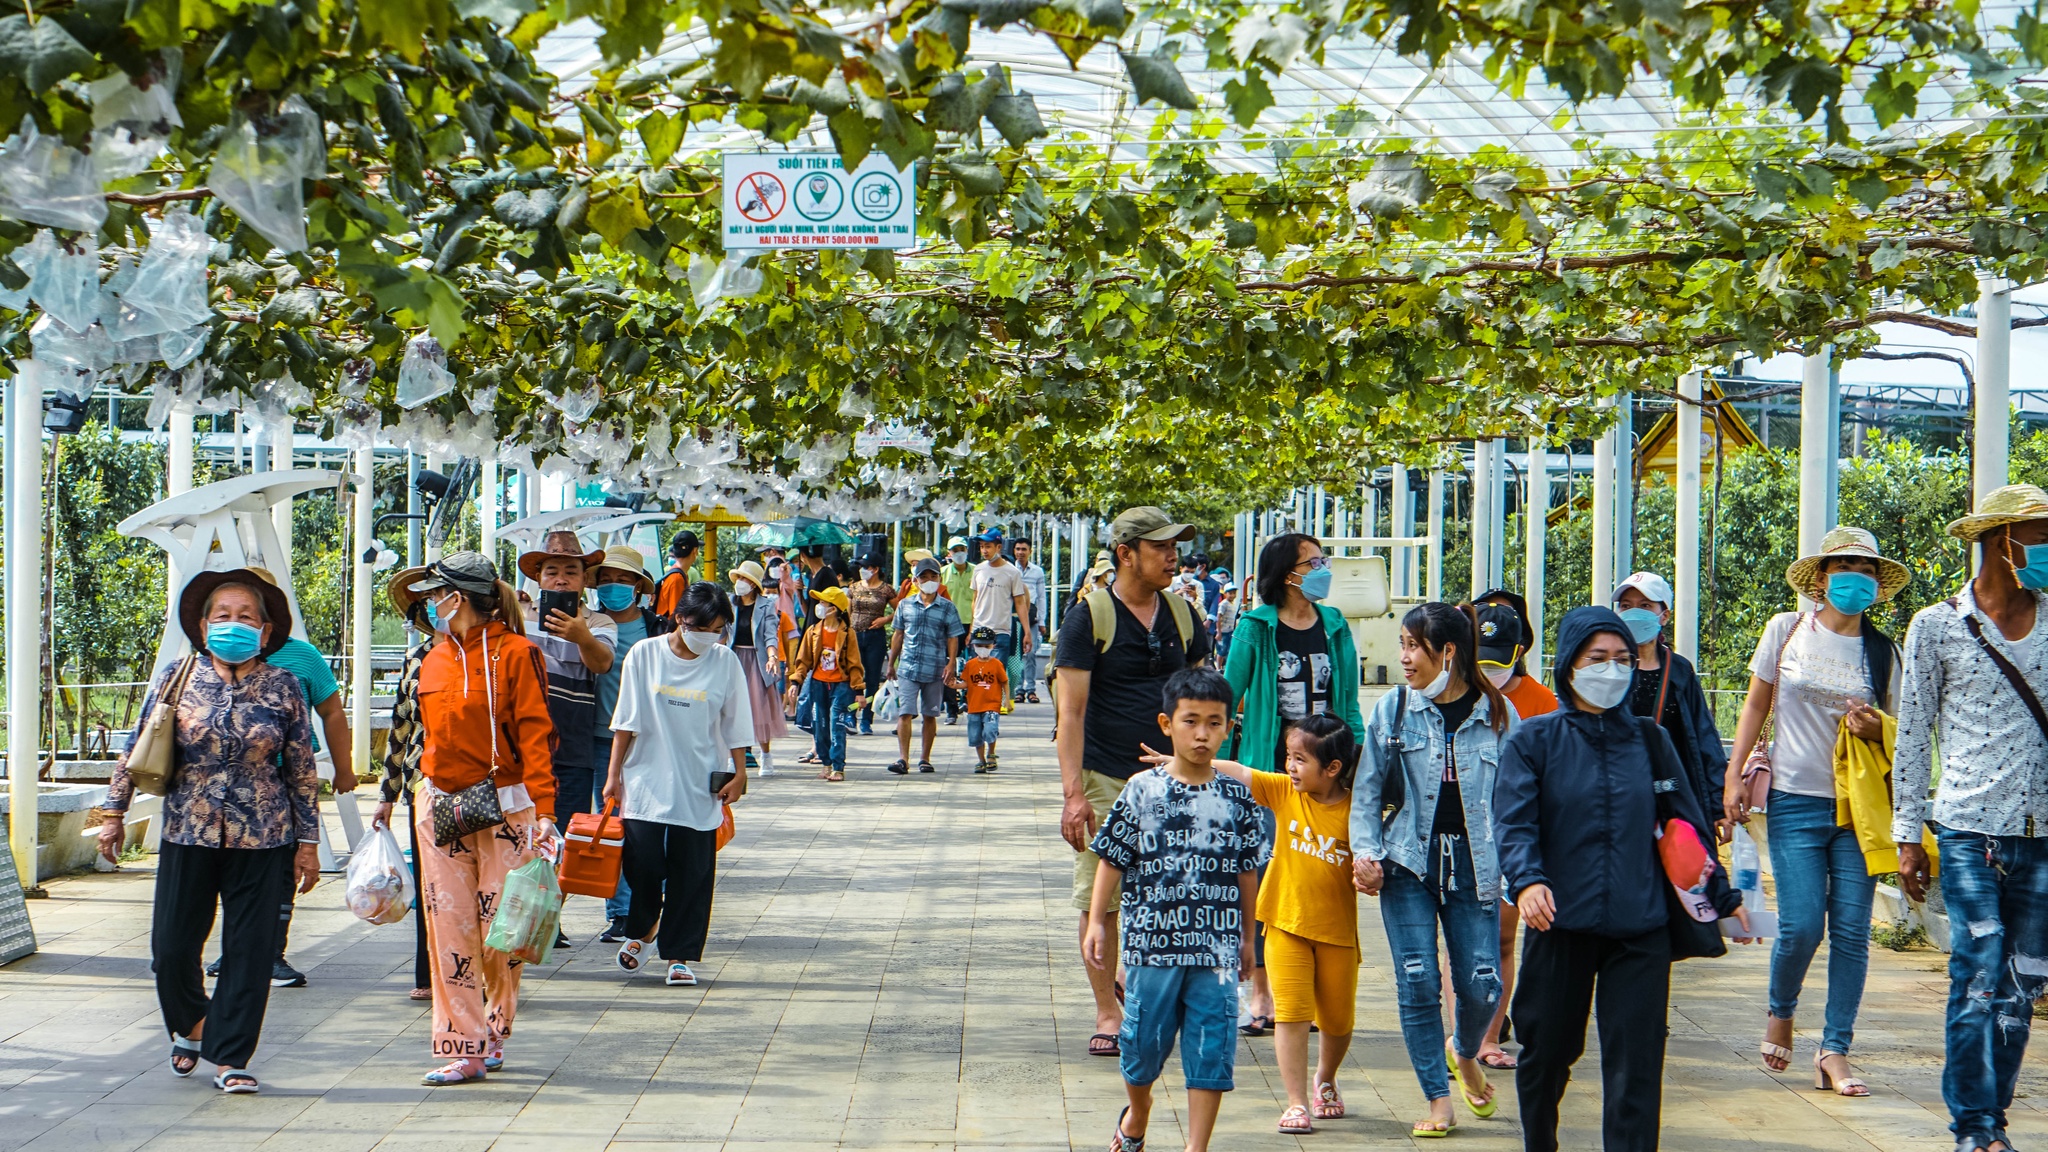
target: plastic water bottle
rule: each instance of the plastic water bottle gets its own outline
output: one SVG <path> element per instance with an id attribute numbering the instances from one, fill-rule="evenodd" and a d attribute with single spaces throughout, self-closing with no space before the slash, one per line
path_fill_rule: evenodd
<path id="1" fill-rule="evenodd" d="M 1732 844 L 1731 855 L 1735 887 L 1744 891 L 1756 891 L 1760 889 L 1760 856 L 1756 843 L 1744 826 L 1738 825 L 1735 830 Z"/>

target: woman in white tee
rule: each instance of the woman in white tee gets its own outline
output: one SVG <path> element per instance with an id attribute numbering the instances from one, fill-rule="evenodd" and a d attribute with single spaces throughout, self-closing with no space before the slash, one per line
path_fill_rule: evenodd
<path id="1" fill-rule="evenodd" d="M 1816 1082 L 1846 1096 L 1868 1096 L 1867 1086 L 1853 1075 L 1847 1057 L 1867 972 L 1873 884 L 1855 829 L 1837 824 L 1834 748 L 1842 728 L 1862 739 L 1882 741 L 1885 712 L 1896 711 L 1902 660 L 1895 644 L 1866 617 L 1869 608 L 1892 598 L 1910 582 L 1910 570 L 1879 553 L 1874 536 L 1862 529 L 1841 527 L 1826 534 L 1820 553 L 1799 559 L 1786 572 L 1791 588 L 1816 603 L 1813 611 L 1780 613 L 1766 626 L 1751 663 L 1752 680 L 1737 730 L 1723 797 L 1727 822 L 1749 822 L 1747 784 L 1733 767 L 1744 765 L 1771 718 L 1767 848 L 1776 885 L 1780 932 L 1773 942 L 1762 1056 L 1772 1071 L 1785 1071 L 1793 1055 L 1793 1017 L 1807 971 L 1824 933 L 1830 942 L 1824 1030 L 1814 1057 Z"/>
<path id="2" fill-rule="evenodd" d="M 628 939 L 616 958 L 622 970 L 637 971 L 650 942 L 668 963 L 667 985 L 693 986 L 699 983 L 689 964 L 701 960 L 707 937 L 715 879 L 716 837 L 723 820 L 723 805 L 738 801 L 746 786 L 745 752 L 754 741 L 751 705 L 740 659 L 720 641 L 734 613 L 728 596 L 717 584 L 699 582 L 686 589 L 675 612 L 679 627 L 665 636 L 634 646 L 625 659 L 612 726 L 615 735 L 604 797 L 622 812 L 625 837 L 623 871 L 632 893 L 625 926 Z M 731 774 L 714 790 L 713 774 Z"/>

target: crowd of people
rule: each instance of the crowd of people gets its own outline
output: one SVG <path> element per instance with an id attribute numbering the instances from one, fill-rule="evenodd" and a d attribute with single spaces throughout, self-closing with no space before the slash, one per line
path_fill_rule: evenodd
<path id="1" fill-rule="evenodd" d="M 1773 1072 L 1790 1068 L 1799 996 L 1822 938 L 1830 956 L 1814 1083 L 1848 1098 L 1871 1094 L 1849 1059 L 1868 965 L 1874 878 L 1892 872 L 1915 901 L 1938 874 L 1955 933 L 1942 1089 L 1960 1152 L 2012 1152 L 2005 1127 L 2035 999 L 2048 989 L 2048 919 L 2034 914 L 2048 878 L 2048 644 L 2048 493 L 2020 484 L 1991 493 L 1949 531 L 1980 549 L 1975 577 L 1914 617 L 1901 646 L 1870 617 L 1913 579 L 1864 529 L 1840 527 L 1785 573 L 1800 607 L 1773 618 L 1758 639 L 1732 748 L 1724 743 L 1697 671 L 1667 640 L 1675 595 L 1660 574 L 1639 571 L 1558 622 L 1546 687 L 1526 604 L 1511 590 L 1410 607 L 1399 621 L 1401 683 L 1366 701 L 1350 622 L 1329 603 L 1333 561 L 1315 537 L 1291 532 L 1264 541 L 1248 589 L 1183 549 L 1196 530 L 1149 506 L 1118 515 L 1051 637 L 1047 573 L 997 529 L 910 554 L 900 586 L 871 554 L 842 569 L 823 548 L 765 549 L 713 582 L 698 579 L 699 537 L 678 532 L 658 577 L 633 547 L 588 550 L 568 531 L 517 558 L 522 593 L 482 554 L 462 551 L 392 577 L 387 596 L 420 640 L 404 656 L 373 825 L 387 828 L 403 802 L 417 885 L 415 998 L 432 1002 L 430 1086 L 476 1081 L 503 1067 L 518 1005 L 521 962 L 484 944 L 509 874 L 559 850 L 569 820 L 598 811 L 622 823 L 623 863 L 602 934 L 626 974 L 656 966 L 668 986 L 691 987 L 710 938 L 718 855 L 751 778 L 776 774 L 772 742 L 802 728 L 820 780 L 845 781 L 848 740 L 896 714 L 894 774 L 931 773 L 938 728 L 964 720 L 976 774 L 997 772 L 1003 717 L 1049 684 L 1083 970 L 1095 999 L 1089 1055 L 1117 1058 L 1129 1098 L 1110 1138 L 1116 1152 L 1143 1149 L 1156 1081 L 1177 1045 L 1187 1083 L 1189 1149 L 1206 1150 L 1242 1037 L 1272 1034 L 1287 1099 L 1276 1129 L 1299 1136 L 1347 1115 L 1338 1074 L 1355 1033 L 1361 896 L 1376 901 L 1394 977 L 1398 1024 L 1423 1102 L 1410 1134 L 1438 1139 L 1499 1110 L 1497 1074 L 1512 1072 L 1526 1149 L 1555 1149 L 1562 1098 L 1593 1018 L 1600 1022 L 1603 1145 L 1614 1151 L 1657 1147 L 1671 964 L 1755 942 L 1756 880 L 1732 876 L 1721 846 L 1757 840 L 1768 857 L 1777 907 L 1758 1053 Z M 294 898 L 317 880 L 319 735 L 347 792 L 350 741 L 331 671 L 292 631 L 291 603 L 267 572 L 244 569 L 196 575 L 176 606 L 192 655 L 160 670 L 141 714 L 167 709 L 176 769 L 166 788 L 151 955 L 175 1074 L 212 1062 L 221 1092 L 257 1092 L 250 1066 L 271 989 L 305 982 L 283 957 Z M 117 851 L 137 779 L 124 755 L 105 806 L 102 844 Z M 201 950 L 220 917 L 221 957 L 203 970 Z"/>

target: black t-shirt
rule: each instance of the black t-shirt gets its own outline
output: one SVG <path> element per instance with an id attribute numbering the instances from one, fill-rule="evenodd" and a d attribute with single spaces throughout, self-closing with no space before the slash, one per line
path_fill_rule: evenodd
<path id="1" fill-rule="evenodd" d="M 1097 652 L 1092 614 L 1086 600 L 1072 608 L 1061 623 L 1054 666 L 1092 672 L 1085 716 L 1083 767 L 1123 781 L 1142 769 L 1141 743 L 1163 752 L 1170 751 L 1170 741 L 1156 722 L 1162 710 L 1162 692 L 1167 679 L 1174 673 L 1209 657 L 1210 640 L 1198 621 L 1191 621 L 1190 643 L 1184 652 L 1180 632 L 1166 596 L 1160 593 L 1150 633 L 1157 644 L 1156 658 L 1145 628 L 1115 594 L 1110 595 L 1116 614 L 1115 636 L 1107 651 Z"/>
<path id="2" fill-rule="evenodd" d="M 1469 688 L 1463 696 L 1452 702 L 1431 702 L 1442 717 L 1446 743 L 1442 785 L 1433 819 L 1432 836 L 1463 835 L 1467 830 L 1462 803 L 1462 791 L 1455 766 L 1455 748 L 1456 732 L 1470 717 L 1481 694 L 1478 690 Z"/>
<path id="3" fill-rule="evenodd" d="M 737 648 L 754 646 L 753 625 L 755 606 L 743 603 L 735 599 L 732 605 L 735 614 L 733 647 Z"/>
<path id="4" fill-rule="evenodd" d="M 1648 718 L 1656 711 L 1657 698 L 1670 665 L 1666 664 L 1656 669 L 1639 669 L 1633 676 L 1628 710 L 1636 716 Z M 1672 740 L 1681 765 L 1694 764 L 1694 753 L 1686 726 L 1683 722 L 1677 691 L 1667 689 L 1663 714 L 1656 718 Z M 1668 661 L 1670 657 L 1668 653 L 1662 658 Z"/>
<path id="5" fill-rule="evenodd" d="M 1274 762 L 1276 771 L 1284 770 L 1287 729 L 1300 720 L 1330 711 L 1332 668 L 1327 635 L 1319 621 L 1304 630 L 1277 621 L 1276 639 L 1277 655 L 1277 703 L 1281 720 L 1280 739 Z"/>

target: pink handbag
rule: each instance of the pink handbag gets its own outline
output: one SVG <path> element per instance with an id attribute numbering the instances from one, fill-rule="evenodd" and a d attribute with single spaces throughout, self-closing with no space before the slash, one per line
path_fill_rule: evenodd
<path id="1" fill-rule="evenodd" d="M 1774 733 L 1775 707 L 1782 674 L 1782 658 L 1790 640 L 1808 620 L 1808 615 L 1802 612 L 1788 631 L 1774 660 L 1771 703 L 1762 728 L 1741 769 L 1745 803 L 1751 813 L 1766 813 L 1773 774 L 1773 770 L 1768 750 Z"/>

